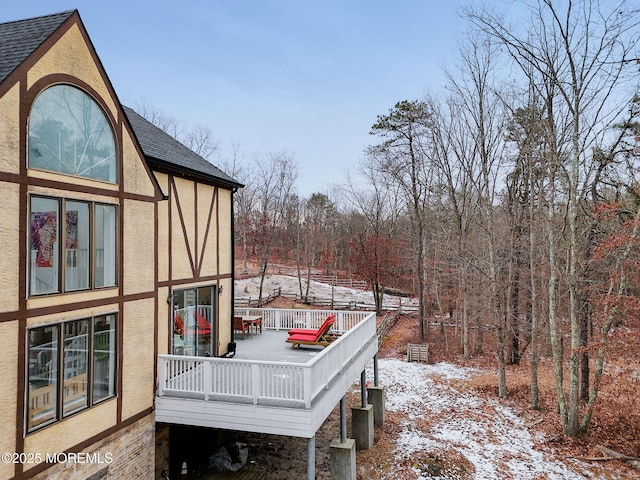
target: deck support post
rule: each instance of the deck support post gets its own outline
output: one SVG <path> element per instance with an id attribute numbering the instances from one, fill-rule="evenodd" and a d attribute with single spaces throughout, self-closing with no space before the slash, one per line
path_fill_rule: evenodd
<path id="1" fill-rule="evenodd" d="M 379 378 L 378 361 L 378 356 L 377 352 L 374 356 L 373 360 L 374 370 L 374 385 L 378 387 L 379 382 Z"/>
<path id="2" fill-rule="evenodd" d="M 373 406 L 367 403 L 366 370 L 362 370 L 360 378 L 361 396 L 361 408 L 352 408 L 352 435 L 355 441 L 357 450 L 368 450 L 373 447 L 374 439 L 374 419 Z"/>
<path id="3" fill-rule="evenodd" d="M 356 480 L 356 454 L 355 439 L 348 439 L 344 442 L 342 442 L 338 439 L 334 439 L 330 446 L 330 479 L 351 480 Z"/>
<path id="4" fill-rule="evenodd" d="M 315 480 L 315 433 L 313 437 L 308 438 L 307 443 L 307 454 L 308 458 L 307 471 L 307 480 Z"/>
<path id="5" fill-rule="evenodd" d="M 352 407 L 352 435 L 356 443 L 356 448 L 359 450 L 369 450 L 373 447 L 374 439 L 374 426 L 373 405 L 367 405 L 364 407 L 356 408 Z"/>
<path id="6" fill-rule="evenodd" d="M 368 399 L 368 403 L 373 406 L 374 425 L 379 426 L 383 425 L 385 420 L 385 398 L 384 387 L 374 385 L 367 388 Z"/>
<path id="7" fill-rule="evenodd" d="M 346 443 L 347 429 L 346 406 L 346 396 L 343 396 L 340 401 L 340 443 Z"/>
<path id="8" fill-rule="evenodd" d="M 346 396 L 343 396 L 340 401 L 340 438 L 333 440 L 330 446 L 330 479 L 356 480 L 356 447 L 354 439 L 347 439 Z"/>

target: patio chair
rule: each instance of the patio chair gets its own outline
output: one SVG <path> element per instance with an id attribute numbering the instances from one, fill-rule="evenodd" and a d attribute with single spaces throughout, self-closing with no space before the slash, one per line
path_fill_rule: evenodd
<path id="1" fill-rule="evenodd" d="M 244 322 L 243 323 L 242 317 L 236 316 L 234 316 L 233 321 L 233 325 L 234 331 L 240 331 L 242 334 L 242 339 L 246 338 L 246 334 L 250 331 L 249 330 L 250 325 Z"/>
<path id="2" fill-rule="evenodd" d="M 315 330 L 305 329 L 294 329 L 289 332 L 289 336 L 286 341 L 287 343 L 291 343 L 293 348 L 302 345 L 317 345 L 325 347 L 333 340 L 327 336 L 330 329 L 335 322 L 335 315 L 331 315 L 325 320 L 319 329 Z M 300 333 L 301 330 L 307 330 L 307 333 Z"/>

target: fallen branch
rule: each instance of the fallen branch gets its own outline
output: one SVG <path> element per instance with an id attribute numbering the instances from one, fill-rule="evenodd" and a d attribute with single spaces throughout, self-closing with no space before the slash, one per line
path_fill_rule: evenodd
<path id="1" fill-rule="evenodd" d="M 527 425 L 528 428 L 532 428 L 540 424 L 544 423 L 546 419 L 545 418 L 541 418 Z"/>
<path id="2" fill-rule="evenodd" d="M 570 457 L 566 457 L 568 458 L 582 461 L 591 462 L 601 462 L 617 460 L 617 459 L 611 456 L 601 457 L 586 457 L 576 456 L 572 456 Z"/>
<path id="3" fill-rule="evenodd" d="M 636 470 L 640 470 L 640 458 L 631 457 L 627 456 L 608 448 L 598 444 L 598 448 L 604 453 L 610 456 L 615 459 L 620 460 L 626 463 Z"/>

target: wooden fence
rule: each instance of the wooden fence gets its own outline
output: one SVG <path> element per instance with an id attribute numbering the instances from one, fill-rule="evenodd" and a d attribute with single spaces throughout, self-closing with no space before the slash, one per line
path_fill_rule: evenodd
<path id="1" fill-rule="evenodd" d="M 367 310 L 371 311 L 375 310 L 375 304 L 372 303 L 360 302 L 353 300 L 341 300 L 312 296 L 304 296 L 296 294 L 283 293 L 280 289 L 276 289 L 261 299 L 255 298 L 235 298 L 234 303 L 235 307 L 249 307 L 258 308 L 268 304 L 277 297 L 281 297 L 293 300 L 298 303 L 316 307 L 343 310 Z M 394 311 L 398 310 L 407 311 L 415 311 L 418 307 L 389 305 L 383 306 L 383 310 L 388 311 Z"/>
<path id="2" fill-rule="evenodd" d="M 389 331 L 393 326 L 396 322 L 402 313 L 400 310 L 399 310 L 392 315 L 385 315 L 385 316 L 377 328 L 377 334 L 380 344 L 383 342 Z"/>

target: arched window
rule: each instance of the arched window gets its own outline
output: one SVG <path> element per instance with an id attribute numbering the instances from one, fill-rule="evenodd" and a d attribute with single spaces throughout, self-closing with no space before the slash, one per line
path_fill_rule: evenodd
<path id="1" fill-rule="evenodd" d="M 114 183 L 116 182 L 116 152 L 114 136 L 108 120 L 100 107 L 88 94 L 77 88 L 69 85 L 59 84 L 46 89 L 38 95 L 32 107 L 29 119 L 28 138 L 28 167 Z"/>

